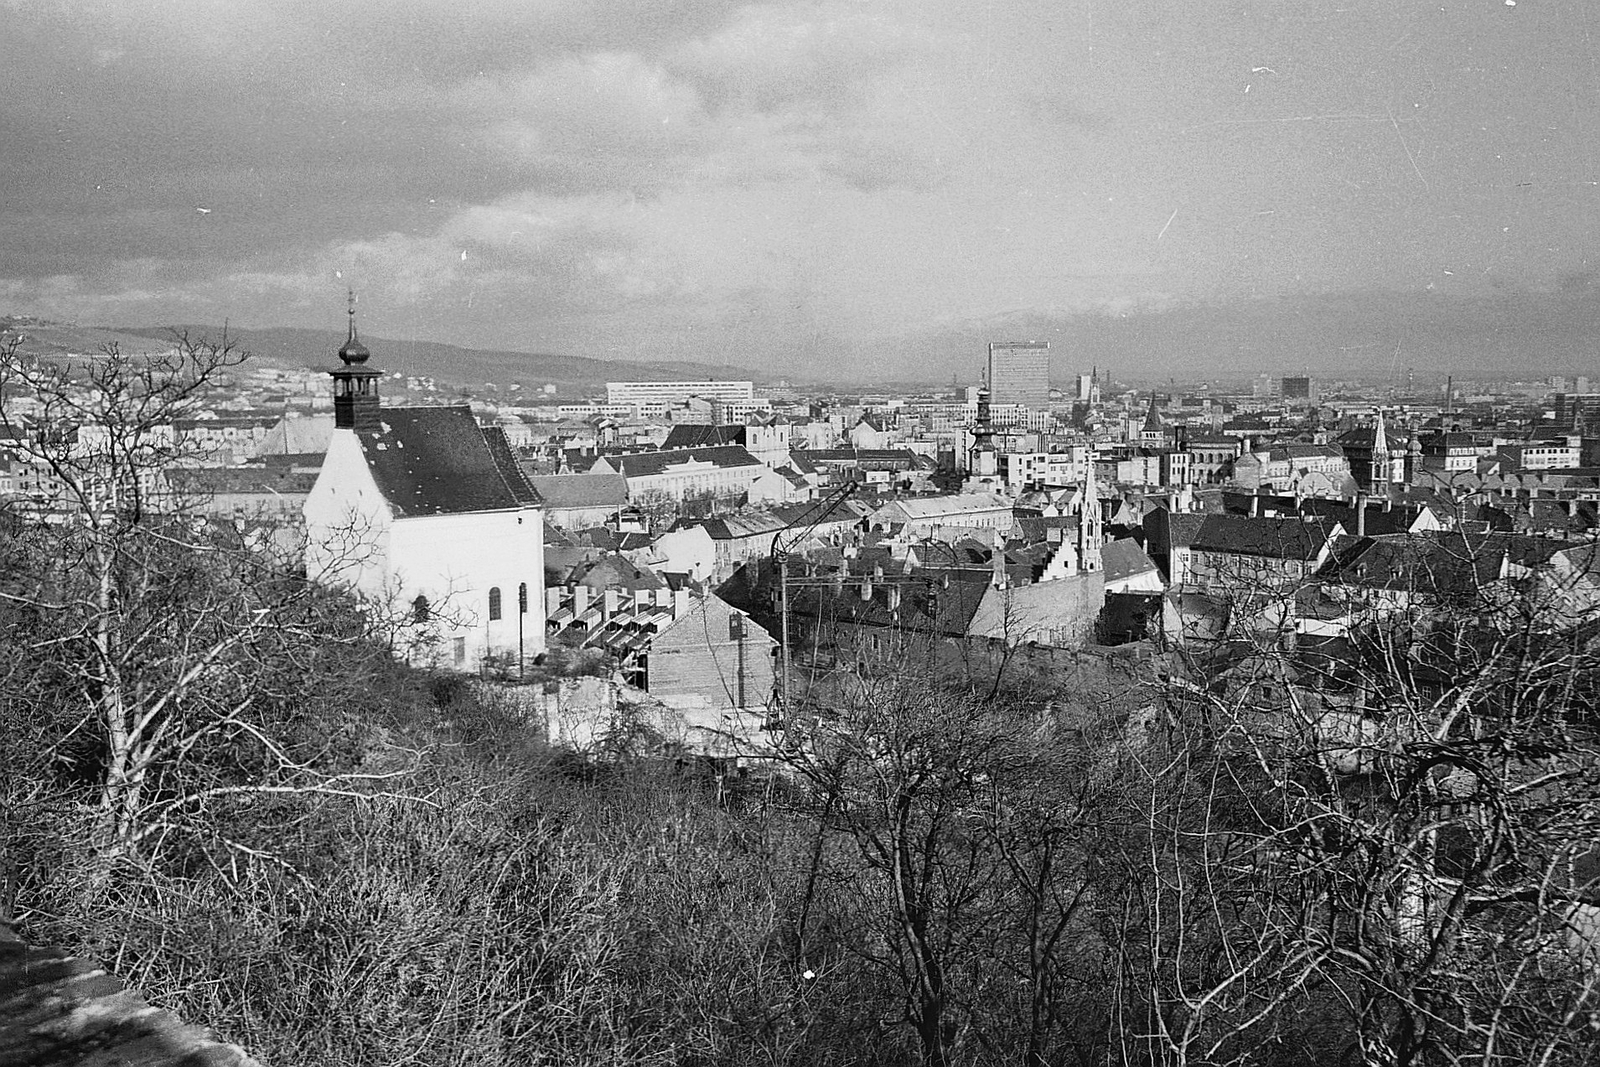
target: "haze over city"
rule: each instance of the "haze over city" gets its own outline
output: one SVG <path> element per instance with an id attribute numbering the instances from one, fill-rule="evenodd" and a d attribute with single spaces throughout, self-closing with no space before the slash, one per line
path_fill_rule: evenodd
<path id="1" fill-rule="evenodd" d="M 586 3 L 11 2 L 0 3 L 7 55 L 0 183 L 0 311 L 101 324 L 219 323 L 340 329 L 346 286 L 360 290 L 364 328 L 375 335 L 594 357 L 702 360 L 773 372 L 977 374 L 982 342 L 1003 336 L 1050 338 L 1058 377 L 1107 361 L 1126 377 L 1325 368 L 1358 371 L 1584 371 L 1595 326 L 1596 142 L 1600 135 L 1594 6 L 1574 0 L 1187 4 L 1169 0 L 972 5 L 936 0 L 742 5 L 716 2 Z"/>

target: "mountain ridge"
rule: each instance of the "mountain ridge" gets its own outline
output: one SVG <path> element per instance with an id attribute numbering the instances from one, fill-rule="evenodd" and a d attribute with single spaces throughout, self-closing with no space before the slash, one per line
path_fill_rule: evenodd
<path id="1" fill-rule="evenodd" d="M 555 385 L 559 395 L 600 392 L 607 380 L 672 380 L 714 378 L 770 381 L 774 376 L 735 366 L 684 361 L 613 360 L 511 350 L 470 348 L 439 342 L 364 336 L 362 341 L 372 350 L 372 365 L 384 371 L 435 379 L 455 385 L 520 383 L 527 389 Z M 24 354 L 47 357 L 95 353 L 110 343 L 132 354 L 166 350 L 180 337 L 220 341 L 223 337 L 263 364 L 285 368 L 331 369 L 338 364 L 337 351 L 347 337 L 341 332 L 300 327 L 235 328 L 203 324 L 181 324 L 165 327 L 131 326 L 86 326 L 25 316 L 0 316 L 0 337 L 22 335 Z"/>

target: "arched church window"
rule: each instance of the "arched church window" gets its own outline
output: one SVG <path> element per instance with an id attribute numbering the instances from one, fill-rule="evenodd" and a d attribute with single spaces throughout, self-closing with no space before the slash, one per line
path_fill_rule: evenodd
<path id="1" fill-rule="evenodd" d="M 414 622 L 419 623 L 427 622 L 431 615 L 431 606 L 427 596 L 419 594 L 412 602 L 412 617 Z"/>
<path id="2" fill-rule="evenodd" d="M 489 590 L 488 601 L 489 620 L 493 621 L 502 619 L 502 595 L 499 587 L 493 587 Z"/>

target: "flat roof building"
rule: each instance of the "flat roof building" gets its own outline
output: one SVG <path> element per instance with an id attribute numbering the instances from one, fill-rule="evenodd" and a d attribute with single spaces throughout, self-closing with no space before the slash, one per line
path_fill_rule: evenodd
<path id="1" fill-rule="evenodd" d="M 1031 410 L 1047 410 L 1049 405 L 1049 342 L 991 342 L 988 347 L 988 379 L 991 403 L 995 405 L 1019 404 Z"/>
<path id="2" fill-rule="evenodd" d="M 753 382 L 712 380 L 694 381 L 607 382 L 607 403 L 612 404 L 635 404 L 651 402 L 684 403 L 691 395 L 709 400 L 730 401 L 749 400 L 754 397 Z"/>

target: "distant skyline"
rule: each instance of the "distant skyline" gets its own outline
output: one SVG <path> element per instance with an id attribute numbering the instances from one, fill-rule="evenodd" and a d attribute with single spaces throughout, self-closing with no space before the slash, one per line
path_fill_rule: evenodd
<path id="1" fill-rule="evenodd" d="M 1127 378 L 1296 369 L 1348 353 L 1348 372 L 1484 370 L 1506 360 L 1547 358 L 1550 373 L 1583 371 L 1600 344 L 1596 251 L 1600 227 L 1600 11 L 1589 0 L 1253 0 L 1062 0 L 979 5 L 948 0 L 850 0 L 746 5 L 700 0 L 445 3 L 441 0 L 0 0 L 7 61 L 0 71 L 0 311 L 118 326 L 202 322 L 340 328 L 347 285 L 360 292 L 363 327 L 376 335 L 596 357 L 702 360 L 790 373 L 869 374 L 876 355 L 889 373 L 980 374 L 986 340 L 1049 340 L 1056 381 L 1108 357 Z M 1257 350 L 1248 332 L 1279 299 L 1307 321 Z M 1185 366 L 1181 347 L 1198 316 L 1218 339 Z M 1174 327 L 1122 328 L 1122 317 L 1174 309 Z M 1538 349 L 1548 327 L 1556 356 Z"/>

